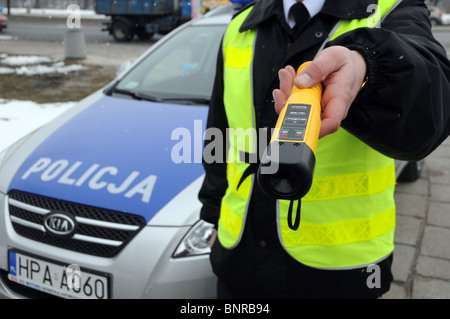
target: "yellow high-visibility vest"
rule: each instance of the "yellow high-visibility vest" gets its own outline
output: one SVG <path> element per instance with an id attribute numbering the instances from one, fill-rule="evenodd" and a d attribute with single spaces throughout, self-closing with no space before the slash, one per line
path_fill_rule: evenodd
<path id="1" fill-rule="evenodd" d="M 290 229 L 286 223 L 290 200 L 277 200 L 277 221 L 279 238 L 285 250 L 298 261 L 308 266 L 329 269 L 347 269 L 361 267 L 382 260 L 394 250 L 395 208 L 394 198 L 395 178 L 395 170 L 394 161 L 371 148 L 342 128 L 336 132 L 319 140 L 316 156 L 316 165 L 312 187 L 307 195 L 302 199 L 300 227 L 295 231 Z M 223 43 L 224 65 L 224 102 L 229 128 L 229 138 L 230 144 L 227 160 L 227 173 L 228 187 L 222 200 L 218 230 L 218 238 L 223 247 L 231 249 L 238 245 L 242 235 L 253 186 L 256 180 L 253 174 L 241 180 L 244 173 L 250 164 L 242 161 L 241 154 L 256 154 L 256 127 L 252 89 L 252 70 L 253 48 L 256 37 L 256 30 L 252 29 L 242 33 L 238 30 L 252 9 L 251 7 L 234 17 L 226 32 Z M 401 2 L 396 0 L 379 0 L 376 14 L 364 19 L 340 21 L 325 43 L 346 32 L 362 27 L 375 26 Z M 297 200 L 292 209 L 296 210 Z"/>

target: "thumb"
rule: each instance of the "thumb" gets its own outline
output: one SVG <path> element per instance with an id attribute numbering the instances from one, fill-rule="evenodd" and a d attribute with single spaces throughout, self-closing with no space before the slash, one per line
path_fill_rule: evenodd
<path id="1" fill-rule="evenodd" d="M 345 65 L 348 60 L 350 50 L 344 47 L 338 46 L 332 46 L 325 49 L 319 53 L 318 57 L 306 66 L 303 70 L 294 80 L 295 85 L 301 88 L 308 88 L 313 86 L 319 83 L 324 81 L 329 75 L 338 70 Z"/>
<path id="2" fill-rule="evenodd" d="M 323 65 L 320 60 L 315 60 L 306 66 L 294 80 L 295 85 L 300 88 L 308 88 L 313 86 L 323 81 L 328 75 L 327 71 Z"/>

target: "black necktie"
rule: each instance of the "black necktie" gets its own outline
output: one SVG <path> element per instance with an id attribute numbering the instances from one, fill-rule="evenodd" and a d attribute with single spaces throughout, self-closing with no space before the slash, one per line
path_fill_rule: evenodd
<path id="1" fill-rule="evenodd" d="M 304 4 L 300 1 L 298 1 L 290 8 L 290 12 L 294 18 L 296 23 L 293 29 L 296 33 L 304 26 L 309 19 L 310 17 L 309 13 L 307 9 Z"/>

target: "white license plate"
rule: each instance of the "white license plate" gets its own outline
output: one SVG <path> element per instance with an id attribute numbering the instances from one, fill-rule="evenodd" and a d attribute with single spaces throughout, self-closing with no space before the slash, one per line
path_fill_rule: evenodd
<path id="1" fill-rule="evenodd" d="M 8 276 L 9 280 L 17 283 L 37 290 L 64 298 L 97 299 L 107 299 L 109 296 L 109 279 L 107 275 L 101 275 L 85 270 L 74 264 L 70 265 L 64 265 L 33 257 L 15 251 L 9 250 L 9 272 Z"/>

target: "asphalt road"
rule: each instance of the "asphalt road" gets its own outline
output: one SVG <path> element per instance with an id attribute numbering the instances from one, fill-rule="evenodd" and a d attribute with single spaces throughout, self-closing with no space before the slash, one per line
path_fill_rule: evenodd
<path id="1" fill-rule="evenodd" d="M 17 38 L 25 40 L 48 41 L 63 42 L 67 26 L 63 24 L 45 23 L 37 23 L 21 22 L 11 21 L 8 30 L 5 30 L 4 34 L 10 35 Z M 111 36 L 106 32 L 101 32 L 101 25 L 86 25 L 81 28 L 85 34 L 85 39 L 87 43 L 106 43 L 113 40 Z"/>
<path id="2" fill-rule="evenodd" d="M 0 33 L 0 52 L 11 54 L 24 54 L 48 56 L 52 58 L 60 58 L 64 57 L 65 46 L 64 41 L 67 30 L 66 19 L 51 17 L 47 18 L 37 17 L 12 16 L 9 20 L 8 28 L 4 30 Z M 105 31 L 102 31 L 102 22 L 107 20 L 93 20 L 87 19 L 82 21 L 82 30 L 86 44 L 87 58 L 82 62 L 89 64 L 109 65 L 118 68 L 125 61 L 133 61 L 136 59 L 159 39 L 161 35 L 156 34 L 152 39 L 144 40 L 135 39 L 129 42 L 122 43 L 117 41 Z"/>
<path id="3" fill-rule="evenodd" d="M 450 25 L 445 25 L 447 26 L 437 26 L 433 27 L 432 32 L 433 30 L 433 34 L 438 41 L 446 48 L 449 53 L 450 51 Z"/>
<path id="4" fill-rule="evenodd" d="M 21 40 L 47 41 L 54 42 L 63 42 L 67 30 L 66 19 L 50 17 L 46 18 L 31 18 L 19 16 L 14 16 L 10 18 L 8 29 L 4 30 L 0 35 L 8 35 Z M 105 44 L 112 42 L 116 42 L 112 36 L 106 31 L 101 30 L 105 27 L 102 23 L 109 20 L 92 20 L 86 19 L 81 21 L 81 29 L 84 33 L 86 43 Z M 161 36 L 155 35 L 154 38 L 147 40 L 140 40 L 136 39 L 132 41 L 135 44 L 148 45 L 155 42 Z"/>

